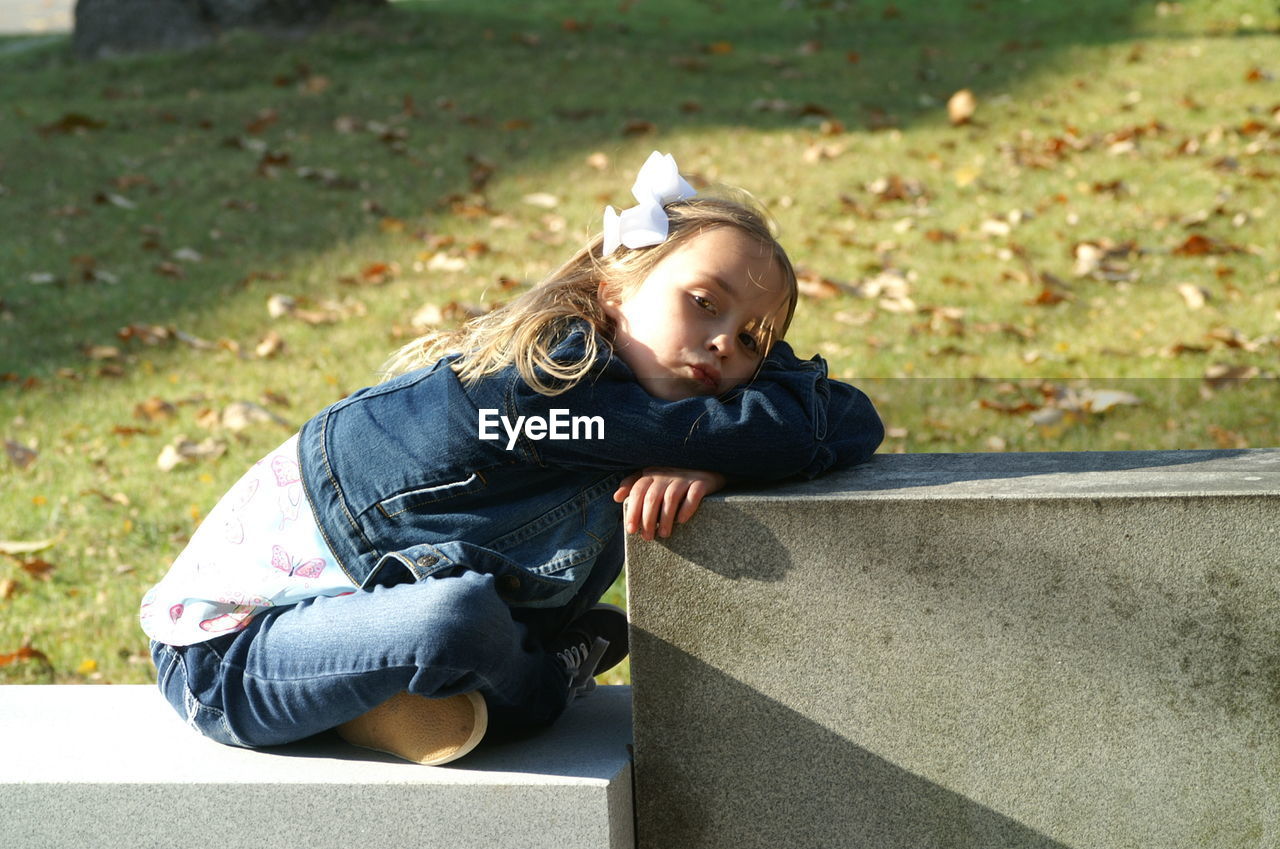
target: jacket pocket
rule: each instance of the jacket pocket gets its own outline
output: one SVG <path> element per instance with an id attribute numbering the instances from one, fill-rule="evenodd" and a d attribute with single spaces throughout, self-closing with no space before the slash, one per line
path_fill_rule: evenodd
<path id="1" fill-rule="evenodd" d="M 408 512 L 461 495 L 477 492 L 487 486 L 487 481 L 478 470 L 465 479 L 411 490 L 393 496 L 376 503 L 379 510 L 386 518 L 393 518 L 403 513 Z"/>

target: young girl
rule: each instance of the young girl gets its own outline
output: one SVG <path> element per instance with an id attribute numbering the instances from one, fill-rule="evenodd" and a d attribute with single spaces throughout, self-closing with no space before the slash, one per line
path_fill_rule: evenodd
<path id="1" fill-rule="evenodd" d="M 832 467 L 867 460 L 883 437 L 882 425 L 865 394 L 830 378 L 821 358 L 801 361 L 782 340 L 798 300 L 794 270 L 761 213 L 737 201 L 696 197 L 669 156 L 652 155 L 632 188 L 638 205 L 605 215 L 605 230 L 538 287 L 454 332 L 429 335 L 402 349 L 388 364 L 388 379 L 326 408 L 248 472 L 210 513 L 162 581 L 143 598 L 141 621 L 151 640 L 160 689 L 188 724 L 221 743 L 255 748 L 289 742 L 335 727 L 351 742 L 425 763 L 443 763 L 468 753 L 482 738 L 547 725 L 606 668 L 626 655 L 626 622 L 622 611 L 595 604 L 623 568 L 623 529 L 652 540 L 693 517 L 703 497 L 731 483 L 815 476 Z"/>

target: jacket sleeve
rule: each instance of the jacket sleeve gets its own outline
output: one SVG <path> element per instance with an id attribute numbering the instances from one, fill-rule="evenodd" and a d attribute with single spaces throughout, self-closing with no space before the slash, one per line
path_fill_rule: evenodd
<path id="1" fill-rule="evenodd" d="M 725 397 L 697 397 L 671 402 L 649 396 L 623 361 L 611 355 L 591 374 L 560 395 L 541 396 L 515 375 L 508 383 L 504 407 L 513 422 L 516 416 L 558 418 L 562 423 L 585 418 L 598 427 L 563 428 L 571 437 L 531 439 L 526 432 L 518 438 L 516 448 L 531 462 L 564 468 L 630 470 L 646 466 L 661 465 L 717 471 L 732 481 L 770 481 L 795 477 L 812 478 L 832 468 L 867 461 L 883 439 L 884 427 L 868 397 L 855 387 L 829 378 L 826 363 L 819 356 L 800 361 L 786 342 L 776 343 L 754 380 Z"/>

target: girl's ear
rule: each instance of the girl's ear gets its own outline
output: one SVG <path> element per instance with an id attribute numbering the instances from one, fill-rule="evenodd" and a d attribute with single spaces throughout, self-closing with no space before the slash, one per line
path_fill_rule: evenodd
<path id="1" fill-rule="evenodd" d="M 607 314 L 613 317 L 615 311 L 620 306 L 621 300 L 617 296 L 616 287 L 610 287 L 608 281 L 602 280 L 598 283 L 597 292 L 597 298 Z"/>

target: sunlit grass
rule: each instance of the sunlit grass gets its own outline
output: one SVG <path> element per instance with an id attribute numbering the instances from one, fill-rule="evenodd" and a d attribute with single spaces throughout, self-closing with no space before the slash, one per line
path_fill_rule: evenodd
<path id="1" fill-rule="evenodd" d="M 604 203 L 625 204 L 634 171 L 652 148 L 668 150 L 701 181 L 744 186 L 770 207 L 809 285 L 839 294 L 805 298 L 790 337 L 801 353 L 823 353 L 835 373 L 865 385 L 891 427 L 884 451 L 1064 450 L 1275 446 L 1280 292 L 1275 234 L 1280 92 L 1276 9 L 1260 2 L 1026 4 L 1015 0 L 877 5 L 679 4 L 644 0 L 622 13 L 616 4 L 400 2 L 386 15 L 342 21 L 307 41 L 274 46 L 246 33 L 194 54 L 76 64 L 58 42 L 0 56 L 0 437 L 16 446 L 0 462 L 0 540 L 54 540 L 48 550 L 0 559 L 0 658 L 27 645 L 45 655 L 0 665 L 0 681 L 145 681 L 152 674 L 135 618 L 137 599 L 165 570 L 199 520 L 246 467 L 290 433 L 267 423 L 235 434 L 206 424 L 231 401 L 258 402 L 295 427 L 320 407 L 368 383 L 423 304 L 494 304 L 542 277 L 596 228 Z M 155 462 L 163 447 L 180 436 L 224 441 L 223 456 L 161 472 Z M 342 316 L 321 325 L 267 314 L 275 293 Z M 978 99 L 971 123 L 952 126 L 945 102 L 964 87 Z M 1079 399 L 1110 387 L 1133 399 L 1097 412 Z M 1126 246 L 1100 265 L 1081 263 L 1079 245 Z M 186 335 L 147 343 L 130 326 L 173 328 Z M 265 358 L 254 351 L 274 331 L 285 345 Z M 873 280 L 900 280 L 901 292 L 874 292 Z M 1179 285 L 1205 293 L 1195 309 Z"/>

